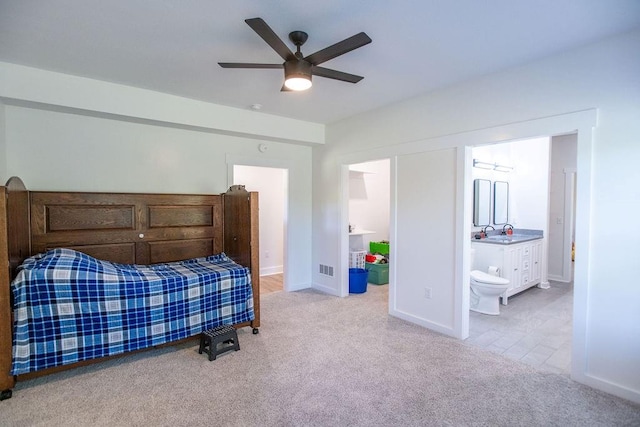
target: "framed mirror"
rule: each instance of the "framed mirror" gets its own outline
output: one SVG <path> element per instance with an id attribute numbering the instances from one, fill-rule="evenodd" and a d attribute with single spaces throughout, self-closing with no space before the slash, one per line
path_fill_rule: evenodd
<path id="1" fill-rule="evenodd" d="M 474 185 L 473 222 L 474 226 L 485 226 L 490 224 L 491 196 L 491 181 L 483 179 L 474 179 Z"/>
<path id="2" fill-rule="evenodd" d="M 508 223 L 508 213 L 509 191 L 509 186 L 508 182 L 496 181 L 494 183 L 494 198 L 493 221 L 494 225 L 500 225 Z"/>

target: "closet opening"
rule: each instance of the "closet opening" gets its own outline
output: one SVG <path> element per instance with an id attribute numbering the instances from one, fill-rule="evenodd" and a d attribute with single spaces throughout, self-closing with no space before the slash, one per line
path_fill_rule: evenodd
<path id="1" fill-rule="evenodd" d="M 389 249 L 391 244 L 390 239 L 390 159 L 383 159 L 349 165 L 349 195 L 348 199 L 349 237 L 349 294 L 369 292 L 384 293 L 388 302 L 388 291 L 390 260 Z"/>

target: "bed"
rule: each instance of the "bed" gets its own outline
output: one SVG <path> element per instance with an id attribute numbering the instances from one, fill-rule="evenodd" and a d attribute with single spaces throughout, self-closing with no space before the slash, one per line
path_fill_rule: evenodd
<path id="1" fill-rule="evenodd" d="M 257 194 L 248 192 L 241 186 L 233 186 L 226 193 L 218 195 L 186 195 L 122 193 L 35 192 L 27 190 L 20 179 L 13 177 L 0 191 L 0 259 L 9 260 L 0 271 L 0 387 L 4 398 L 9 397 L 16 380 L 37 376 L 146 348 L 182 340 L 219 325 L 250 326 L 256 334 L 260 323 L 259 300 Z"/>

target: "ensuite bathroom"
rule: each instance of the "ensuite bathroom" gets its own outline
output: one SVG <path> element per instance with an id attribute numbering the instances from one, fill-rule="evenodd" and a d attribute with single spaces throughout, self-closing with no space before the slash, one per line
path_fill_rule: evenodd
<path id="1" fill-rule="evenodd" d="M 543 369 L 569 375 L 571 366 L 573 287 L 576 181 L 577 135 L 569 134 L 474 147 L 472 153 L 473 223 L 470 236 L 471 252 L 469 337 L 466 342 Z"/>
<path id="2" fill-rule="evenodd" d="M 487 315 L 500 315 L 500 304 L 507 305 L 509 298 L 534 286 L 545 289 L 549 287 L 544 256 L 547 251 L 544 238 L 547 233 L 549 164 L 549 137 L 524 141 L 475 147 L 472 151 L 473 163 L 472 171 L 473 187 L 473 226 L 471 236 L 471 275 L 470 310 Z"/>
<path id="3" fill-rule="evenodd" d="M 577 140 L 576 133 L 473 147 L 469 174 L 473 200 L 473 222 L 470 236 L 472 277 L 470 287 L 469 337 L 465 342 L 561 373 L 569 373 L 571 353 L 572 312 Z M 349 188 L 350 252 L 369 250 L 371 242 L 387 241 L 389 237 L 390 193 L 390 162 L 386 159 L 350 165 Z"/>
<path id="4" fill-rule="evenodd" d="M 471 178 L 473 182 L 473 225 L 471 235 L 471 310 L 487 315 L 500 315 L 498 301 L 507 306 L 509 298 L 534 286 L 544 289 L 550 288 L 550 279 L 566 282 L 572 282 L 572 275 L 575 192 L 575 134 L 551 138 L 546 137 L 474 147 L 472 151 L 473 163 Z"/>

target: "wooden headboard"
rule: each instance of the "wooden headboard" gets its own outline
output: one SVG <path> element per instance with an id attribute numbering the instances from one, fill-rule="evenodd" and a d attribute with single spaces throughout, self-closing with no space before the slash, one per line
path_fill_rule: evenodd
<path id="1" fill-rule="evenodd" d="M 8 268 L 0 268 L 0 390 L 13 387 L 14 379 L 8 375 L 11 365 L 12 327 L 11 322 L 10 283 L 18 266 L 29 256 L 59 247 L 72 248 L 100 259 L 127 264 L 152 264 L 199 257 L 224 252 L 236 262 L 250 268 L 253 286 L 255 320 L 250 324 L 255 328 L 259 327 L 259 292 L 258 194 L 246 191 L 243 186 L 232 186 L 226 194 L 214 195 L 60 192 L 28 191 L 20 179 L 13 176 L 0 191 L 0 259 L 9 259 Z"/>
<path id="2" fill-rule="evenodd" d="M 30 192 L 31 226 L 31 253 L 40 253 L 56 247 L 65 247 L 77 250 L 98 258 L 126 264 L 151 264 L 198 257 L 223 252 L 223 238 L 222 195 L 121 194 L 89 193 Z"/>

